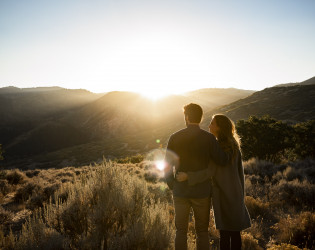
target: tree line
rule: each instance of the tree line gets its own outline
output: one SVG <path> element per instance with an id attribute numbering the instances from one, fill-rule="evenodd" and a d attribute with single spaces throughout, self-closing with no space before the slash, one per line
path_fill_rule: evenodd
<path id="1" fill-rule="evenodd" d="M 309 157 L 311 158 L 315 158 L 315 120 L 311 120 L 295 124 L 290 124 L 277 120 L 267 115 L 262 117 L 250 116 L 248 120 L 238 120 L 236 123 L 236 128 L 241 140 L 241 148 L 244 161 L 254 157 L 259 159 L 278 163 L 285 159 L 294 161 L 295 160 L 304 159 Z"/>

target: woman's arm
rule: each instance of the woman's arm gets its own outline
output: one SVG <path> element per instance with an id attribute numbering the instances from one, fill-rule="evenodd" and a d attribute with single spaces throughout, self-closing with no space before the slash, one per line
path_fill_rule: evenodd
<path id="1" fill-rule="evenodd" d="M 238 166 L 238 171 L 241 184 L 244 196 L 245 196 L 245 185 L 244 187 L 245 183 L 244 185 L 245 181 L 244 170 L 242 163 L 241 154 L 239 151 L 238 156 L 238 164 L 237 162 Z"/>
<path id="2" fill-rule="evenodd" d="M 176 175 L 176 180 L 180 182 L 183 181 L 188 181 L 188 185 L 191 186 L 201 183 L 207 180 L 210 180 L 210 177 L 214 176 L 215 171 L 217 166 L 212 162 L 210 162 L 207 169 L 197 171 L 193 172 L 188 172 L 186 173 L 182 172 L 178 172 Z"/>

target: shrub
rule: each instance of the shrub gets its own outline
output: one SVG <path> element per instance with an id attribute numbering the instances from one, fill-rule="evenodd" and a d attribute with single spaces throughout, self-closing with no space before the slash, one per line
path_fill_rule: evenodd
<path id="1" fill-rule="evenodd" d="M 300 182 L 300 181 L 296 179 L 292 181 L 280 180 L 279 184 L 271 186 L 270 194 L 270 198 L 276 202 L 280 202 L 281 205 L 293 207 L 297 209 L 314 209 L 315 205 L 315 199 L 314 201 L 315 193 L 315 184 L 311 184 L 307 181 Z"/>
<path id="2" fill-rule="evenodd" d="M 167 203 L 163 204 L 151 198 L 146 182 L 135 176 L 130 176 L 127 171 L 123 171 L 113 164 L 108 162 L 100 166 L 96 167 L 80 177 L 75 183 L 63 185 L 55 192 L 54 197 L 55 203 L 47 203 L 26 221 L 18 238 L 14 240 L 14 249 L 59 249 L 63 248 L 82 249 L 165 249 L 169 247 L 173 229 L 169 221 L 170 216 Z M 67 198 L 64 202 L 59 197 L 65 193 Z"/>
<path id="3" fill-rule="evenodd" d="M 12 187 L 13 186 L 9 185 L 8 181 L 4 179 L 0 179 L 0 190 L 1 194 L 5 195 L 11 192 L 12 191 Z"/>
<path id="4" fill-rule="evenodd" d="M 9 211 L 5 210 L 1 205 L 0 207 L 0 225 L 4 225 L 5 223 L 9 221 L 13 218 L 13 214 Z"/>
<path id="5" fill-rule="evenodd" d="M 30 178 L 35 177 L 33 176 L 38 176 L 38 175 L 40 172 L 40 170 L 29 170 L 25 172 L 26 176 Z"/>
<path id="6" fill-rule="evenodd" d="M 242 233 L 241 238 L 242 236 L 242 249 L 245 250 L 262 250 L 258 243 L 258 240 L 253 237 L 250 233 Z"/>
<path id="7" fill-rule="evenodd" d="M 57 183 L 55 184 L 46 186 L 45 188 L 42 187 L 35 192 L 33 192 L 31 197 L 28 203 L 27 207 L 33 209 L 38 207 L 42 207 L 44 203 L 49 201 L 50 197 L 54 198 L 53 197 L 54 193 L 59 189 L 60 185 L 61 184 Z"/>
<path id="8" fill-rule="evenodd" d="M 311 212 L 304 212 L 300 214 L 293 217 L 289 216 L 280 220 L 278 224 L 274 228 L 278 230 L 276 237 L 279 242 L 292 244 L 298 246 L 302 248 L 308 248 L 313 249 L 315 246 L 315 214 Z"/>
<path id="9" fill-rule="evenodd" d="M 157 182 L 159 178 L 159 174 L 157 172 L 153 171 L 147 171 L 149 172 L 145 172 L 144 177 L 147 182 L 157 183 Z"/>
<path id="10" fill-rule="evenodd" d="M 281 245 L 271 245 L 271 246 L 266 249 L 268 250 L 300 250 L 300 248 L 299 247 L 284 243 L 279 244 Z"/>
<path id="11" fill-rule="evenodd" d="M 34 189 L 40 190 L 39 189 L 41 188 L 38 186 L 39 185 L 32 182 L 30 182 L 26 184 L 19 188 L 15 194 L 14 198 L 15 202 L 19 202 L 17 203 L 23 202 L 29 199 L 29 198 L 32 194 Z"/>
<path id="12" fill-rule="evenodd" d="M 256 199 L 252 197 L 248 196 L 246 196 L 245 199 L 245 203 L 250 214 L 251 218 L 255 219 L 260 218 L 264 218 L 264 220 L 275 220 L 275 218 L 270 208 L 270 205 L 267 201 L 266 203 L 261 201 L 260 199 Z"/>
<path id="13" fill-rule="evenodd" d="M 13 185 L 20 184 L 24 183 L 24 182 L 26 178 L 25 174 L 18 170 L 13 170 L 15 171 L 12 171 L 8 173 L 7 172 L 6 179 L 8 180 L 9 184 Z"/>
<path id="14" fill-rule="evenodd" d="M 6 179 L 7 171 L 5 170 L 0 170 L 0 181 L 2 179 Z"/>
<path id="15" fill-rule="evenodd" d="M 32 218 L 28 218 L 26 222 L 23 226 L 20 236 L 16 241 L 14 245 L 14 249 L 36 249 L 40 250 L 43 249 L 48 250 L 61 249 L 65 249 L 65 240 L 63 236 L 53 228 L 47 228 L 47 227 L 39 214 L 35 214 Z"/>

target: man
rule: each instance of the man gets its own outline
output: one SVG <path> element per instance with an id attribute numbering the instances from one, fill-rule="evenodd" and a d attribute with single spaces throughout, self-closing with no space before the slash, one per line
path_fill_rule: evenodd
<path id="1" fill-rule="evenodd" d="M 176 228 L 175 245 L 175 250 L 187 249 L 187 235 L 190 209 L 193 209 L 195 220 L 195 226 L 197 237 L 197 249 L 210 249 L 208 234 L 210 210 L 210 198 L 211 188 L 210 181 L 206 180 L 193 186 L 189 186 L 187 181 L 180 182 L 176 181 L 174 174 L 178 172 L 192 172 L 208 168 L 209 159 L 220 165 L 225 165 L 229 159 L 228 155 L 220 148 L 214 136 L 210 133 L 204 130 L 199 127 L 203 114 L 202 108 L 198 104 L 190 103 L 184 107 L 184 116 L 187 127 L 171 135 L 168 144 L 165 159 L 167 166 L 165 169 L 165 177 L 169 188 L 173 190 L 173 198 L 175 210 L 175 224 Z"/>

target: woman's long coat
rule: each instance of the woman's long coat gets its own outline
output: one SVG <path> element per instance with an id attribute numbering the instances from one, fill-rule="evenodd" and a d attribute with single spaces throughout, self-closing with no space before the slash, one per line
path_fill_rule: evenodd
<path id="1" fill-rule="evenodd" d="M 239 152 L 237 156 L 226 166 L 219 166 L 212 162 L 209 165 L 209 169 L 195 172 L 188 172 L 188 182 L 190 186 L 211 178 L 213 184 L 212 195 L 212 199 L 216 228 L 220 230 L 239 231 L 243 230 L 251 226 L 249 214 L 244 202 L 244 171 L 241 159 L 241 153 Z"/>

